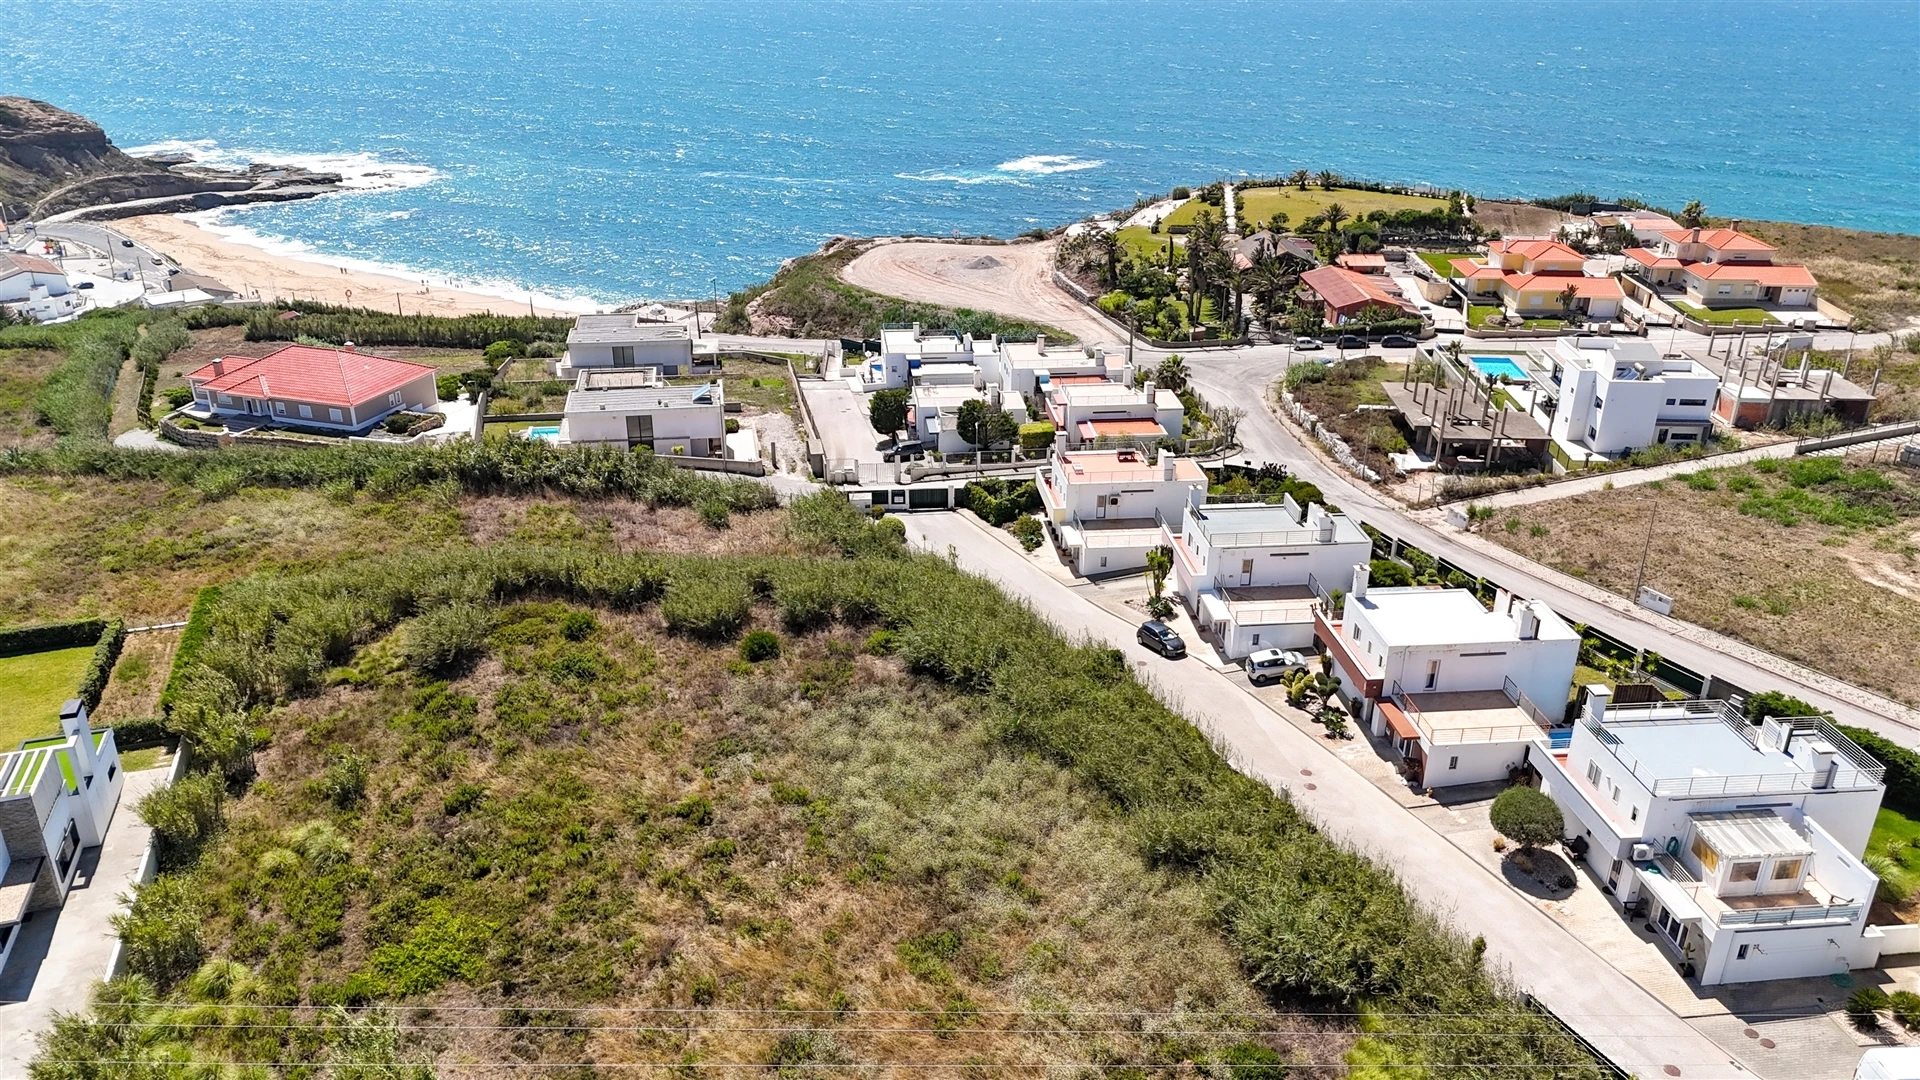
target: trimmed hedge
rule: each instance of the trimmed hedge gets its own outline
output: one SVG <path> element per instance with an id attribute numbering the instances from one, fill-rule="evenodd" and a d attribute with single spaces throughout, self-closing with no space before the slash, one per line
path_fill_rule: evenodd
<path id="1" fill-rule="evenodd" d="M 199 590 L 192 605 L 176 651 L 168 679 L 159 698 L 158 707 L 162 719 L 167 716 L 180 692 L 184 673 L 191 668 L 204 648 L 212 631 L 212 617 L 222 592 L 221 585 L 210 585 Z"/>
<path id="2" fill-rule="evenodd" d="M 82 677 L 76 694 L 90 711 L 96 708 L 123 647 L 126 635 L 126 624 L 123 619 L 115 618 L 106 622 L 99 635 L 87 668 Z"/>
<path id="3" fill-rule="evenodd" d="M 1861 728 L 1838 725 L 1839 730 L 1886 767 L 1885 778 L 1886 791 L 1884 802 L 1886 806 L 1909 816 L 1920 816 L 1920 755 L 1873 732 Z"/>
<path id="4" fill-rule="evenodd" d="M 76 646 L 99 640 L 108 626 L 108 620 L 93 618 L 0 629 L 0 657 L 4 657 Z"/>

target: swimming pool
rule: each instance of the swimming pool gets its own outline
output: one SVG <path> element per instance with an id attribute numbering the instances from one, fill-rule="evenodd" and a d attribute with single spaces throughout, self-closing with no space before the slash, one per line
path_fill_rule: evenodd
<path id="1" fill-rule="evenodd" d="M 1470 362 L 1490 380 L 1496 380 L 1503 376 L 1507 377 L 1510 381 L 1523 383 L 1530 382 L 1530 378 L 1524 368 L 1511 358 L 1502 356 L 1469 356 Z"/>
<path id="2" fill-rule="evenodd" d="M 559 425 L 542 425 L 526 428 L 522 433 L 523 437 L 532 440 L 546 441 L 552 443 L 557 443 L 560 437 L 561 429 Z"/>

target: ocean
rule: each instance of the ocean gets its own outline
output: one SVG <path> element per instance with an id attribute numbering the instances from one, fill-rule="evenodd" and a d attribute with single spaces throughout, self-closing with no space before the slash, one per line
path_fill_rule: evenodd
<path id="1" fill-rule="evenodd" d="M 287 160 L 349 172 L 361 191 L 317 200 L 220 212 L 212 222 L 247 241 L 313 257 L 608 302 L 703 295 L 747 285 L 837 233 L 1009 234 L 1120 207 L 1178 184 L 1307 169 L 1523 197 L 1582 190 L 1676 206 L 1698 197 L 1712 213 L 1920 233 L 1920 2 L 1564 3 L 750 3 L 70 3 L 51 6 L 4 0 L 0 92 L 38 97 L 95 118 L 122 148 L 189 149 L 212 161 Z"/>

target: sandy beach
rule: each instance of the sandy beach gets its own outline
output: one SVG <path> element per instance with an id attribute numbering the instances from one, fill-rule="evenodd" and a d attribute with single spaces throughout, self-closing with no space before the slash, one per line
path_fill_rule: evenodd
<path id="1" fill-rule="evenodd" d="M 210 276 L 245 294 L 353 305 L 412 314 L 455 315 L 477 313 L 526 314 L 530 307 L 541 315 L 568 315 L 594 309 L 585 302 L 558 307 L 551 298 L 495 295 L 426 283 L 422 280 L 329 265 L 322 262 L 275 253 L 229 239 L 189 221 L 170 215 L 152 215 L 115 220 L 110 226 L 178 262 L 185 269 Z"/>

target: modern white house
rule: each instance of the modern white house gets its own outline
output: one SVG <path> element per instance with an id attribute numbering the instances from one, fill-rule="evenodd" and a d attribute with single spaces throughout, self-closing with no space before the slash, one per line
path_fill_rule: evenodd
<path id="1" fill-rule="evenodd" d="M 1036 469 L 1035 478 L 1048 531 L 1061 554 L 1077 575 L 1088 576 L 1143 568 L 1148 551 L 1164 542 L 1162 522 L 1178 523 L 1193 504 L 1205 498 L 1208 478 L 1196 461 L 1159 449 L 1151 453 L 1133 448 L 1067 451 L 1060 436 L 1047 464 Z"/>
<path id="2" fill-rule="evenodd" d="M 662 385 L 655 368 L 632 370 L 582 370 L 567 396 L 558 440 L 565 444 L 610 446 L 628 449 L 644 446 L 658 454 L 719 458 L 726 457 L 723 383 L 719 380 L 697 385 Z"/>
<path id="3" fill-rule="evenodd" d="M 1023 395 L 1045 394 L 1061 379 L 1130 384 L 1132 371 L 1122 355 L 1110 355 L 1104 346 L 1062 345 L 1048 342 L 1043 334 L 1033 342 L 1008 342 L 995 339 L 993 348 L 975 353 L 981 385 L 992 384 Z"/>
<path id="4" fill-rule="evenodd" d="M 1884 793 L 1884 767 L 1823 718 L 1774 718 L 1753 726 L 1727 702 L 1712 700 L 1613 705 L 1606 687 L 1585 687 L 1586 699 L 1568 745 L 1540 759 L 1544 788 L 1565 812 L 1568 847 L 1592 869 L 1631 920 L 1646 924 L 1682 971 L 1705 985 L 1827 975 L 1875 965 L 1881 952 L 1879 931 L 1866 925 L 1879 878 L 1860 861 Z"/>
<path id="5" fill-rule="evenodd" d="M 1657 288 L 1684 289 L 1688 303 L 1707 308 L 1757 305 L 1811 309 L 1817 306 L 1817 280 L 1804 265 L 1774 263 L 1775 247 L 1732 228 L 1693 228 L 1664 231 L 1647 247 L 1626 249 L 1627 267 Z"/>
<path id="6" fill-rule="evenodd" d="M 76 699 L 62 706 L 60 736 L 26 741 L 15 751 L 0 756 L 0 970 L 4 968 L 21 922 L 32 912 L 60 907 L 73 885 L 85 849 L 102 844 L 125 782 L 112 730 L 92 731 L 84 704 Z"/>
<path id="7" fill-rule="evenodd" d="M 184 376 L 194 396 L 185 411 L 194 417 L 318 429 L 345 434 L 364 430 L 400 409 L 432 410 L 437 404 L 436 368 L 359 351 L 350 344 L 341 348 L 292 344 L 259 357 L 227 356 L 212 360 Z"/>
<path id="8" fill-rule="evenodd" d="M 1057 431 L 1065 433 L 1069 449 L 1153 442 L 1165 438 L 1178 438 L 1184 430 L 1185 408 L 1176 392 L 1158 387 L 1149 379 L 1138 388 L 1103 380 L 1079 379 L 1055 379 L 1046 397 L 1047 418 L 1052 421 Z"/>
<path id="9" fill-rule="evenodd" d="M 915 385 L 911 391 L 908 415 L 908 430 L 927 447 L 945 453 L 967 453 L 977 449 L 959 431 L 959 411 L 967 402 L 978 400 L 1008 413 L 1016 425 L 1028 420 L 1024 399 L 1015 394 L 1003 394 L 997 386 L 991 385 L 979 390 L 969 383 L 932 383 Z"/>
<path id="10" fill-rule="evenodd" d="M 1579 635 L 1543 602 L 1498 593 L 1491 611 L 1470 590 L 1421 587 L 1370 588 L 1367 564 L 1351 566 L 1351 587 L 1343 597 L 1334 597 L 1329 582 L 1316 581 L 1315 635 L 1331 657 L 1344 695 L 1374 736 L 1390 738 L 1410 782 L 1428 788 L 1503 780 L 1534 756 L 1533 748 L 1564 716 L 1580 645 Z"/>
<path id="11" fill-rule="evenodd" d="M 581 314 L 567 336 L 565 354 L 553 363 L 555 377 L 572 379 L 580 370 L 654 367 L 669 375 L 684 374 L 691 368 L 693 351 L 690 329 L 684 324 L 644 321 L 635 313 Z"/>
<path id="12" fill-rule="evenodd" d="M 1557 440 L 1582 447 L 1591 453 L 1609 458 L 1655 445 L 1694 446 L 1710 435 L 1720 376 L 1684 356 L 1667 356 L 1645 339 L 1562 335 L 1542 357 L 1550 367 L 1550 380 L 1559 387 L 1549 433 Z"/>
<path id="13" fill-rule="evenodd" d="M 43 257 L 28 254 L 0 252 L 0 308 L 38 322 L 54 321 L 76 314 L 87 306 L 85 295 L 71 288 L 68 278 L 58 265 Z"/>
<path id="14" fill-rule="evenodd" d="M 885 327 L 880 332 L 881 351 L 879 356 L 868 357 L 858 370 L 857 387 L 868 392 L 925 385 L 983 386 L 982 369 L 998 366 L 997 352 L 1001 345 L 997 338 L 979 340 L 955 330 L 931 330 L 917 323 L 909 327 Z"/>
<path id="15" fill-rule="evenodd" d="M 1231 660 L 1264 648 L 1306 648 L 1315 640 L 1313 580 L 1343 574 L 1371 557 L 1372 541 L 1357 523 L 1314 502 L 1303 508 L 1288 495 L 1279 503 L 1190 503 L 1178 518 L 1163 516 L 1161 541 L 1173 548 L 1171 586 L 1193 619 L 1200 634 Z"/>

